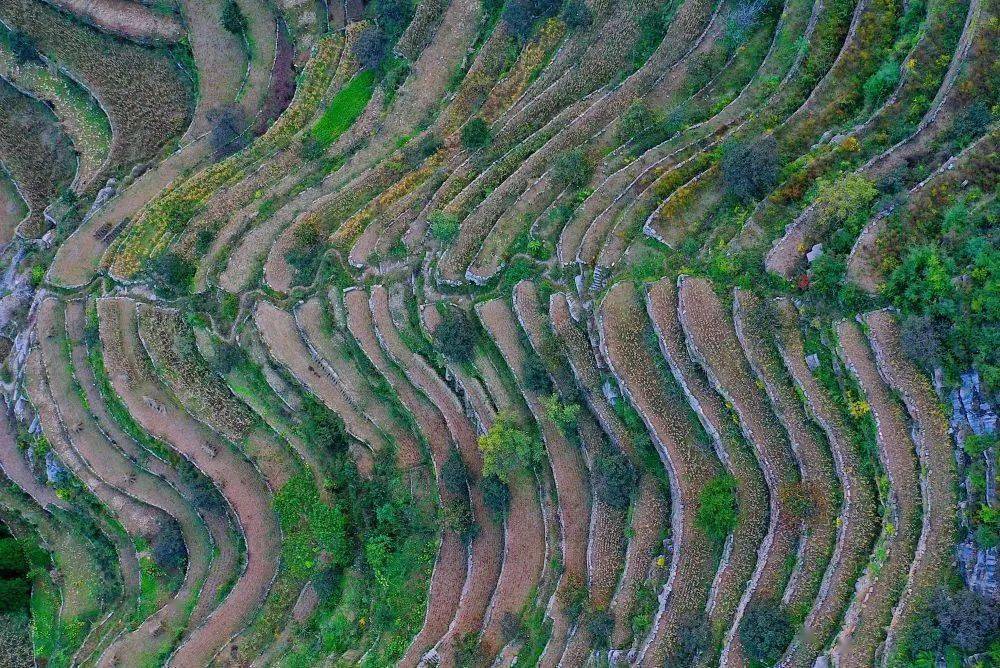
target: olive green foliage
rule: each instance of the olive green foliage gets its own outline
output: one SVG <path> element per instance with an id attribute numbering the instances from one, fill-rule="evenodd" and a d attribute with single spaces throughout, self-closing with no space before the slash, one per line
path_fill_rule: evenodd
<path id="1" fill-rule="evenodd" d="M 169 298 L 180 296 L 189 293 L 196 270 L 195 264 L 172 250 L 168 250 L 158 256 L 150 262 L 147 268 L 147 278 L 156 291 L 162 295 Z"/>
<path id="2" fill-rule="evenodd" d="M 481 117 L 475 117 L 467 122 L 462 128 L 460 135 L 462 145 L 468 150 L 475 151 L 486 147 L 490 145 L 492 138 L 489 126 Z"/>
<path id="3" fill-rule="evenodd" d="M 437 239 L 443 242 L 449 242 L 453 240 L 457 237 L 459 230 L 459 219 L 455 216 L 435 209 L 428 217 L 431 234 Z"/>
<path id="4" fill-rule="evenodd" d="M 507 482 L 514 471 L 529 469 L 542 460 L 542 447 L 538 440 L 518 426 L 516 415 L 509 411 L 501 411 L 486 433 L 480 436 L 478 440 L 479 447 L 483 454 L 483 476 L 494 475 L 502 481 Z"/>
<path id="5" fill-rule="evenodd" d="M 723 179 L 729 194 L 742 201 L 758 199 L 770 191 L 777 182 L 780 163 L 778 156 L 777 142 L 771 134 L 750 140 L 728 142 L 723 146 L 722 165 Z"/>
<path id="6" fill-rule="evenodd" d="M 737 514 L 735 490 L 735 481 L 731 476 L 723 474 L 715 477 L 706 484 L 700 492 L 696 520 L 697 525 L 711 540 L 722 543 L 734 529 L 737 521 Z"/>
<path id="7" fill-rule="evenodd" d="M 551 391 L 552 383 L 544 363 L 538 355 L 534 354 L 530 354 L 524 359 L 522 372 L 526 389 L 533 392 L 545 394 Z"/>
<path id="8" fill-rule="evenodd" d="M 575 427 L 581 408 L 579 404 L 573 403 L 562 403 L 558 395 L 554 393 L 550 395 L 542 398 L 542 403 L 545 409 L 546 416 L 564 431 L 568 431 Z"/>
<path id="9" fill-rule="evenodd" d="M 552 167 L 554 179 L 568 189 L 573 190 L 582 188 L 589 183 L 594 171 L 593 166 L 585 154 L 581 149 L 572 149 L 557 156 Z"/>
<path id="10" fill-rule="evenodd" d="M 595 465 L 596 479 L 596 494 L 603 501 L 614 508 L 623 509 L 628 507 L 635 489 L 637 475 L 635 469 L 624 454 L 617 451 L 605 450 L 596 459 Z"/>
<path id="11" fill-rule="evenodd" d="M 775 601 L 760 601 L 749 605 L 739 627 L 740 640 L 748 657 L 753 660 L 765 665 L 774 665 L 781 657 L 793 636 L 794 632 L 787 615 Z"/>
<path id="12" fill-rule="evenodd" d="M 248 20 L 243 13 L 236 0 L 227 0 L 224 5 L 221 20 L 222 26 L 230 33 L 241 36 L 244 35 L 248 27 Z"/>
<path id="13" fill-rule="evenodd" d="M 926 369 L 940 364 L 951 378 L 957 379 L 957 374 L 973 366 L 979 370 L 985 382 L 993 389 L 1000 388 L 1000 250 L 997 241 L 996 208 L 972 214 L 960 201 L 926 224 L 931 228 L 923 238 L 932 240 L 909 244 L 885 284 L 884 294 L 902 313 L 904 324 L 904 345 Z"/>

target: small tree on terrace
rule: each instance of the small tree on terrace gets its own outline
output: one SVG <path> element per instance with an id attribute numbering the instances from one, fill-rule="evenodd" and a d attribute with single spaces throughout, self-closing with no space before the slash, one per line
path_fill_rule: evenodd
<path id="1" fill-rule="evenodd" d="M 30 62 L 41 60 L 35 41 L 31 36 L 23 32 L 15 30 L 9 34 L 9 44 L 14 56 L 16 62 L 20 65 Z"/>
<path id="2" fill-rule="evenodd" d="M 466 316 L 461 311 L 449 310 L 436 331 L 436 337 L 441 353 L 450 360 L 457 362 L 466 362 L 472 358 L 476 341 L 476 332 Z"/>
<path id="3" fill-rule="evenodd" d="M 541 460 L 541 446 L 537 440 L 518 426 L 516 418 L 512 412 L 506 410 L 500 412 L 486 433 L 479 437 L 478 443 L 484 459 L 483 476 L 494 475 L 502 481 L 507 482 L 511 474 L 515 471 L 532 467 Z"/>
<path id="4" fill-rule="evenodd" d="M 226 0 L 221 17 L 221 24 L 230 33 L 240 36 L 244 35 L 248 27 L 248 20 L 235 0 Z"/>
<path id="5" fill-rule="evenodd" d="M 574 30 L 589 27 L 593 21 L 593 17 L 591 11 L 583 0 L 569 0 L 566 4 L 563 10 L 563 18 L 567 26 L 570 30 Z"/>
<path id="6" fill-rule="evenodd" d="M 728 142 L 723 148 L 722 167 L 723 179 L 728 192 L 742 201 L 747 201 L 763 197 L 777 182 L 779 166 L 777 143 L 773 136 L 766 135 L 754 140 Z"/>
<path id="7" fill-rule="evenodd" d="M 388 53 L 389 44 L 384 32 L 376 26 L 369 26 L 362 31 L 355 42 L 353 48 L 353 53 L 363 67 L 370 70 L 377 70 L 383 63 Z"/>
<path id="8" fill-rule="evenodd" d="M 461 130 L 461 142 L 464 148 L 471 151 L 475 151 L 487 147 L 491 143 L 492 139 L 489 126 L 482 118 L 477 116 L 466 123 Z"/>
<path id="9" fill-rule="evenodd" d="M 223 107 L 213 109 L 208 112 L 207 118 L 211 126 L 210 140 L 216 159 L 220 159 L 232 154 L 247 145 L 247 138 L 244 133 L 250 125 L 245 110 L 239 104 L 231 104 Z"/>

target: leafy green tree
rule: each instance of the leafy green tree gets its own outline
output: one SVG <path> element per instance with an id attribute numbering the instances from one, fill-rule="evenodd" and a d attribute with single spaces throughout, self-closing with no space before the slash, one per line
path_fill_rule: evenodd
<path id="1" fill-rule="evenodd" d="M 556 424 L 564 431 L 570 430 L 575 426 L 581 409 L 580 405 L 575 403 L 562 403 L 558 395 L 554 393 L 542 398 L 542 403 L 545 409 L 546 416 Z"/>
<path id="2" fill-rule="evenodd" d="M 478 443 L 483 456 L 483 476 L 495 475 L 500 481 L 507 482 L 511 474 L 518 470 L 529 469 L 542 460 L 542 449 L 539 441 L 518 426 L 516 416 L 508 409 L 499 413 L 487 432 L 479 437 Z"/>

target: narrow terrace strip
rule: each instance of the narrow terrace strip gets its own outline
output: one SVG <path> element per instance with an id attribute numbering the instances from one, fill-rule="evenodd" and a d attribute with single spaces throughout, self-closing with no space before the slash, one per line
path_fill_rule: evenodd
<path id="1" fill-rule="evenodd" d="M 795 559 L 802 519 L 795 516 L 785 496 L 790 486 L 799 483 L 798 471 L 786 436 L 772 413 L 765 394 L 755 385 L 737 339 L 731 319 L 725 312 L 710 283 L 705 280 L 686 277 L 680 282 L 679 315 L 688 337 L 689 349 L 702 367 L 715 389 L 733 406 L 746 440 L 752 444 L 757 454 L 770 494 L 770 523 L 768 533 L 758 552 L 758 563 L 750 584 L 741 600 L 723 652 L 723 665 L 741 661 L 742 650 L 737 631 L 744 612 L 751 602 L 781 600 L 788 577 L 787 564 Z"/>
<path id="2" fill-rule="evenodd" d="M 174 508 L 183 505 L 183 499 L 165 495 L 164 484 L 154 479 L 146 472 L 131 465 L 111 444 L 92 415 L 88 412 L 72 377 L 73 363 L 69 357 L 70 349 L 65 343 L 64 305 L 53 297 L 43 301 L 38 311 L 37 328 L 43 368 L 53 397 L 60 397 L 55 406 L 56 416 L 74 452 L 69 454 L 71 459 L 77 459 L 81 477 L 121 518 L 133 541 L 141 538 L 152 544 L 157 543 L 160 532 L 165 532 L 175 517 L 157 501 L 163 499 Z M 150 658 L 170 648 L 170 643 L 178 638 L 184 627 L 192 594 L 201 583 L 199 574 L 203 575 L 205 555 L 197 555 L 197 543 L 192 535 L 192 547 L 183 546 L 192 556 L 194 565 L 171 600 L 152 617 L 122 642 L 116 641 L 117 650 L 131 656 L 139 656 L 145 651 Z M 134 595 L 138 596 L 138 564 L 130 555 L 122 563 L 123 572 L 136 576 Z M 114 657 L 115 653 L 106 651 L 104 655 Z M 183 510 L 178 510 L 178 516 L 184 518 Z"/>
<path id="3" fill-rule="evenodd" d="M 867 572 L 845 617 L 842 630 L 832 656 L 843 666 L 872 666 L 877 659 L 896 604 L 906 585 L 921 531 L 921 496 L 915 445 L 908 436 L 908 426 L 905 414 L 880 376 L 871 353 L 857 325 L 842 320 L 836 327 L 841 355 L 852 374 L 860 385 L 877 426 L 879 453 L 889 482 L 888 499 L 883 499 L 890 511 L 883 526 L 883 532 Z"/>
<path id="4" fill-rule="evenodd" d="M 406 347 L 392 323 L 386 289 L 380 285 L 372 288 L 369 303 L 376 334 L 383 348 L 392 360 L 404 370 L 407 376 L 440 410 L 450 434 L 470 473 L 470 495 L 474 520 L 479 530 L 472 542 L 468 574 L 456 615 L 446 633 L 431 652 L 441 656 L 443 663 L 452 660 L 456 643 L 469 633 L 477 633 L 480 629 L 501 569 L 503 544 L 503 531 L 485 505 L 477 483 L 481 475 L 482 457 L 479 451 L 474 430 L 464 414 L 458 401 L 441 379 L 424 360 Z"/>
<path id="5" fill-rule="evenodd" d="M 350 401 L 341 385 L 329 376 L 321 364 L 313 361 L 308 348 L 299 335 L 292 315 L 267 301 L 259 301 L 254 312 L 254 321 L 270 354 L 278 363 L 287 368 L 296 380 L 342 418 L 350 435 L 376 452 L 387 450 L 392 446 L 386 435 L 360 412 Z"/>
<path id="6" fill-rule="evenodd" d="M 775 313 L 770 304 L 747 290 L 738 289 L 734 292 L 736 333 L 754 374 L 765 390 L 775 414 L 787 433 L 800 468 L 805 498 L 810 507 L 805 519 L 805 534 L 798 564 L 783 598 L 796 617 L 802 617 L 812 606 L 833 553 L 836 539 L 837 496 L 840 492 L 828 444 L 821 433 L 810 420 L 785 370 L 774 342 Z"/>
<path id="7" fill-rule="evenodd" d="M 365 379 L 361 371 L 350 358 L 344 343 L 337 340 L 342 334 L 326 329 L 332 326 L 330 316 L 323 311 L 328 307 L 318 296 L 296 306 L 293 312 L 295 323 L 299 333 L 307 346 L 314 362 L 320 364 L 336 384 L 340 386 L 349 400 L 396 445 L 398 452 L 398 463 L 404 471 L 420 464 L 422 460 L 420 446 L 414 434 L 408 431 L 398 415 L 393 414 L 393 408 L 388 399 L 377 397 L 369 384 L 376 379 Z"/>
<path id="8" fill-rule="evenodd" d="M 136 469 L 145 469 L 167 483 L 182 498 L 175 499 L 176 509 L 187 519 L 179 520 L 185 540 L 188 562 L 188 577 L 196 581 L 195 573 L 200 570 L 204 573 L 202 582 L 190 585 L 194 593 L 199 591 L 201 595 L 191 614 L 189 623 L 196 623 L 208 615 L 216 606 L 215 594 L 227 582 L 235 568 L 239 557 L 236 545 L 239 541 L 228 513 L 218 513 L 214 503 L 223 503 L 222 499 L 206 478 L 184 481 L 176 466 L 144 448 L 113 419 L 91 364 L 84 339 L 86 335 L 86 313 L 83 301 L 73 301 L 67 306 L 66 323 L 72 349 L 73 367 L 85 395 L 88 408 L 109 440 Z M 206 494 L 204 489 L 197 489 L 203 480 L 211 494 Z"/>
<path id="9" fill-rule="evenodd" d="M 768 501 L 767 488 L 758 464 L 719 396 L 712 388 L 688 351 L 678 312 L 677 288 L 671 279 L 665 278 L 651 286 L 647 293 L 647 310 L 656 330 L 660 350 L 677 382 L 705 430 L 711 437 L 718 457 L 735 482 L 738 512 L 737 522 L 725 545 L 706 608 L 717 642 L 730 625 L 740 599 L 756 568 L 758 547 L 764 542 L 768 529 Z"/>
<path id="10" fill-rule="evenodd" d="M 618 454 L 588 406 L 576 419 L 593 493 L 587 550 L 588 588 L 591 603 L 595 609 L 608 609 L 615 593 L 624 565 L 627 544 L 626 529 L 629 499 L 616 498 L 609 502 L 608 495 L 599 493 L 597 474 L 595 470 L 599 463 Z M 538 294 L 534 285 L 526 280 L 514 286 L 514 304 L 518 319 L 537 356 L 551 352 L 555 341 L 553 328 L 573 327 L 576 334 L 575 326 L 568 321 L 569 315 L 563 295 L 559 294 L 551 296 L 549 313 L 552 321 L 547 323 L 538 300 Z M 586 624 L 579 624 L 568 642 L 562 658 L 563 663 L 571 665 L 583 662 L 595 637 Z M 580 393 L 571 367 L 560 349 L 558 359 L 559 365 L 552 373 L 558 395 L 566 399 L 579 397 Z"/>
<path id="11" fill-rule="evenodd" d="M 529 596 L 537 586 L 542 570 L 545 551 L 545 529 L 538 496 L 538 488 L 532 472 L 522 471 L 514 474 L 510 484 L 510 506 L 506 520 L 507 534 L 503 567 L 488 617 L 482 633 L 480 651 L 487 659 L 495 656 L 504 640 L 502 626 L 504 614 L 517 615 L 529 601 Z M 531 412 L 540 423 L 543 412 L 538 396 L 525 388 L 523 374 L 524 352 L 510 307 L 502 299 L 478 304 L 475 312 L 500 351 L 518 382 Z"/>
<path id="12" fill-rule="evenodd" d="M 920 465 L 920 487 L 923 503 L 923 524 L 920 538 L 905 590 L 894 612 L 886 641 L 885 658 L 892 661 L 901 636 L 926 609 L 932 591 L 951 574 L 954 561 L 954 546 L 957 541 L 956 529 L 957 483 L 953 446 L 947 419 L 927 378 L 905 355 L 900 346 L 900 332 L 897 320 L 888 310 L 866 313 L 864 320 L 879 372 L 892 388 L 899 393 L 912 421 L 911 433 L 918 453 Z"/>
<path id="13" fill-rule="evenodd" d="M 137 340 L 135 302 L 127 299 L 103 298 L 98 303 L 101 339 L 106 348 L 118 349 L 122 357 L 107 356 L 108 371 L 116 391 L 137 421 L 152 435 L 168 443 L 210 477 L 221 490 L 237 518 L 246 542 L 246 567 L 221 605 L 191 634 L 170 658 L 175 665 L 192 665 L 209 662 L 222 645 L 244 628 L 264 600 L 277 570 L 280 547 L 280 531 L 269 501 L 270 495 L 252 466 L 179 408 L 159 384 Z M 113 346 L 117 337 L 123 345 Z"/>
<path id="14" fill-rule="evenodd" d="M 344 292 L 344 303 L 347 313 L 347 326 L 368 359 L 387 381 L 413 416 L 430 448 L 442 504 L 465 504 L 466 498 L 450 493 L 441 478 L 441 470 L 453 449 L 451 437 L 440 411 L 407 378 L 382 349 L 374 327 L 367 294 L 361 288 Z M 400 662 L 400 666 L 415 667 L 422 656 L 436 644 L 448 629 L 458 607 L 469 568 L 470 550 L 456 531 L 443 528 L 429 593 L 424 623 Z"/>
<path id="15" fill-rule="evenodd" d="M 668 577 L 663 587 L 652 635 L 642 646 L 638 659 L 641 665 L 661 665 L 679 650 L 679 632 L 683 624 L 694 623 L 704 614 L 720 550 L 696 524 L 695 517 L 701 491 L 720 471 L 720 467 L 703 432 L 678 394 L 672 395 L 643 336 L 651 330 L 637 290 L 632 283 L 621 282 L 609 291 L 602 303 L 602 347 L 618 384 L 629 398 L 646 425 L 666 470 L 670 483 L 672 551 Z"/>
<path id="16" fill-rule="evenodd" d="M 123 623 L 123 615 L 131 613 L 138 600 L 140 585 L 140 571 L 133 539 L 156 532 L 156 517 L 148 514 L 149 509 L 133 503 L 118 490 L 100 480 L 89 470 L 72 444 L 69 431 L 63 422 L 47 381 L 44 363 L 40 350 L 36 347 L 29 356 L 25 370 L 28 394 L 35 408 L 43 432 L 62 465 L 93 495 L 99 505 L 93 514 L 100 530 L 112 544 L 115 550 L 113 567 L 121 574 L 121 589 L 108 613 L 97 622 L 78 653 L 88 656 L 103 639 L 119 632 Z M 123 523 L 125 531 L 114 531 L 115 527 L 101 516 L 104 512 Z"/>
<path id="17" fill-rule="evenodd" d="M 849 427 L 842 412 L 807 366 L 798 312 L 787 297 L 773 301 L 778 323 L 778 347 L 785 366 L 802 397 L 807 411 L 823 430 L 829 443 L 833 460 L 843 491 L 843 502 L 838 519 L 836 547 L 814 605 L 807 616 L 803 636 L 794 641 L 782 666 L 811 666 L 832 638 L 855 590 L 855 582 L 862 573 L 878 533 L 878 497 L 872 481 L 860 468 L 859 454 Z"/>

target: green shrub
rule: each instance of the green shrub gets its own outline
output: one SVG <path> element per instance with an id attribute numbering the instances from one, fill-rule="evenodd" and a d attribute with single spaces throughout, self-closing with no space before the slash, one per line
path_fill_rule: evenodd
<path id="1" fill-rule="evenodd" d="M 240 36 L 244 35 L 248 27 L 248 21 L 238 4 L 235 0 L 227 0 L 224 5 L 223 11 L 221 17 L 221 24 L 230 33 Z"/>
<path id="2" fill-rule="evenodd" d="M 768 134 L 753 140 L 727 142 L 723 147 L 722 166 L 722 176 L 728 193 L 742 201 L 758 199 L 771 190 L 777 182 L 780 163 L 778 158 L 777 143 L 774 137 Z"/>
<path id="3" fill-rule="evenodd" d="M 574 149 L 564 152 L 556 157 L 552 168 L 555 181 L 568 189 L 574 190 L 582 188 L 589 183 L 593 175 L 593 166 L 581 149 Z"/>
<path id="4" fill-rule="evenodd" d="M 457 451 L 452 449 L 441 468 L 441 476 L 447 491 L 454 495 L 463 497 L 467 495 L 468 475 L 466 467 L 461 457 Z"/>
<path id="5" fill-rule="evenodd" d="M 449 359 L 456 362 L 466 362 L 472 359 L 477 338 L 476 331 L 462 311 L 454 310 L 449 310 L 445 315 L 435 334 L 440 352 Z"/>
<path id="6" fill-rule="evenodd" d="M 623 510 L 629 506 L 636 482 L 636 471 L 627 458 L 623 453 L 606 449 L 597 457 L 595 469 L 597 474 L 596 487 L 596 492 L 599 498 L 612 507 Z"/>
<path id="7" fill-rule="evenodd" d="M 450 242 L 457 237 L 460 227 L 459 221 L 456 216 L 436 210 L 429 215 L 428 219 L 432 236 L 445 243 Z"/>
<path id="8" fill-rule="evenodd" d="M 782 610 L 776 601 L 759 601 L 748 607 L 739 627 L 740 640 L 748 657 L 765 665 L 774 665 L 781 657 L 793 636 L 793 629 L 786 613 Z"/>
<path id="9" fill-rule="evenodd" d="M 485 505 L 497 516 L 501 516 L 506 513 L 509 505 L 509 487 L 496 475 L 490 475 L 484 475 L 480 483 L 480 487 L 482 492 Z"/>
<path id="10" fill-rule="evenodd" d="M 543 361 L 537 354 L 530 354 L 525 357 L 523 364 L 522 372 L 526 389 L 541 394 L 548 394 L 551 390 L 552 386 L 550 377 Z"/>
<path id="11" fill-rule="evenodd" d="M 735 480 L 729 475 L 723 474 L 715 477 L 704 486 L 699 496 L 699 503 L 696 516 L 696 522 L 699 528 L 712 540 L 719 543 L 724 542 L 729 534 L 735 529 L 737 518 L 737 511 L 735 489 Z"/>
<path id="12" fill-rule="evenodd" d="M 462 146 L 468 150 L 475 151 L 489 146 L 492 141 L 492 138 L 489 125 L 480 117 L 478 116 L 468 121 L 462 128 L 460 134 Z"/>

